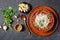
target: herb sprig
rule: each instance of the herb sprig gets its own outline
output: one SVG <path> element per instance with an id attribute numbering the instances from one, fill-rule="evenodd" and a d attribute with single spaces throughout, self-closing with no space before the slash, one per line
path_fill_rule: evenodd
<path id="1" fill-rule="evenodd" d="M 4 19 L 5 23 L 9 25 L 9 29 L 13 30 L 11 29 L 13 29 L 12 25 L 13 19 L 12 21 L 12 17 L 17 11 L 17 9 L 13 9 L 12 7 L 8 7 L 8 8 L 3 10 L 2 13 L 3 11 Z"/>

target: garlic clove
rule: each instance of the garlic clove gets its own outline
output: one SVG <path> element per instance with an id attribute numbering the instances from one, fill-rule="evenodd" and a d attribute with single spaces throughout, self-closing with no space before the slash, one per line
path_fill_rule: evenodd
<path id="1" fill-rule="evenodd" d="M 25 9 L 24 12 L 26 12 Z"/>
<path id="2" fill-rule="evenodd" d="M 17 18 L 17 23 L 19 21 Z"/>
<path id="3" fill-rule="evenodd" d="M 4 26 L 6 23 L 3 23 Z"/>
<path id="4" fill-rule="evenodd" d="M 18 18 L 16 17 L 18 16 L 14 15 L 15 18 Z"/>
<path id="5" fill-rule="evenodd" d="M 27 9 L 26 11 L 28 11 Z"/>
<path id="6" fill-rule="evenodd" d="M 7 29 L 7 26 L 3 26 L 3 28 L 6 32 Z"/>
<path id="7" fill-rule="evenodd" d="M 22 8 L 19 7 L 19 9 L 22 13 Z"/>
<path id="8" fill-rule="evenodd" d="M 0 27 L 1 28 L 2 28 L 1 24 Z"/>

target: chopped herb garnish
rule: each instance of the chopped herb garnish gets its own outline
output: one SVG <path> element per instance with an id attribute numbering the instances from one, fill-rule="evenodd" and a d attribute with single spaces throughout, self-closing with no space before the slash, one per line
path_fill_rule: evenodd
<path id="1" fill-rule="evenodd" d="M 50 12 L 47 16 L 49 17 L 53 15 L 51 14 Z"/>
<path id="2" fill-rule="evenodd" d="M 42 24 L 41 22 L 41 26 L 44 26 L 43 22 Z"/>
<path id="3" fill-rule="evenodd" d="M 39 22 L 40 26 L 44 26 L 43 22 Z"/>
<path id="4" fill-rule="evenodd" d="M 44 16 L 46 14 L 43 13 L 40 15 Z"/>

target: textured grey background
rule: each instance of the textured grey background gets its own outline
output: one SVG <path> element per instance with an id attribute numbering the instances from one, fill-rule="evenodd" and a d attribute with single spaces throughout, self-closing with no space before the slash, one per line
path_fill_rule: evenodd
<path id="1" fill-rule="evenodd" d="M 25 28 L 25 30 L 21 32 L 17 32 L 14 30 L 11 31 L 11 30 L 6 31 L 6 32 L 2 29 L 0 29 L 0 40 L 60 40 L 60 26 L 59 24 L 57 29 L 52 35 L 45 37 L 38 36 L 32 33 L 29 37 L 29 35 L 26 34 L 28 34 L 26 30 Z M 18 4 L 21 2 L 27 2 L 31 4 L 33 8 L 34 7 L 35 7 L 39 5 L 46 5 L 50 6 L 55 9 L 59 17 L 59 21 L 60 19 L 60 0 L 0 0 L 0 25 L 2 25 L 4 21 L 4 19 L 1 11 L 2 11 L 3 8 L 7 8 L 8 6 L 12 6 L 13 8 L 17 8 L 18 10 Z M 20 22 L 22 24 L 23 24 L 21 20 Z M 18 23 L 16 22 L 12 24 Z M 16 21 L 16 19 L 13 20 Z M 60 25 L 60 20 L 59 23 Z M 18 13 L 20 13 L 19 11 Z M 25 13 L 24 15 L 26 15 Z"/>

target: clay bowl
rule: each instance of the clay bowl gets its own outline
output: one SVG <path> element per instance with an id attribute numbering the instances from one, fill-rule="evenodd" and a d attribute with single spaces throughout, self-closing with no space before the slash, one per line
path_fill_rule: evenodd
<path id="1" fill-rule="evenodd" d="M 22 30 L 22 25 L 18 23 L 17 23 L 14 28 L 17 32 L 23 31 Z"/>
<path id="2" fill-rule="evenodd" d="M 52 28 L 55 29 L 55 27 L 57 24 L 58 21 L 56 13 L 51 7 L 47 6 L 39 6 L 34 8 L 33 8 L 30 13 L 28 17 L 28 24 L 31 29 L 35 34 L 43 36 L 46 36 L 52 33 L 53 33 L 54 30 L 50 31 Z M 46 13 L 50 12 L 52 15 L 51 19 L 50 17 L 51 21 L 50 23 L 47 27 L 49 28 L 45 29 L 47 28 L 43 29 L 40 28 L 35 26 L 34 27 L 34 23 L 33 25 L 35 19 L 35 15 L 40 14 L 38 13 L 43 11 L 42 10 L 46 12 L 44 13 Z M 55 20 L 57 20 L 56 23 L 56 25 L 55 22 Z M 55 25 L 54 27 L 54 23 Z"/>

